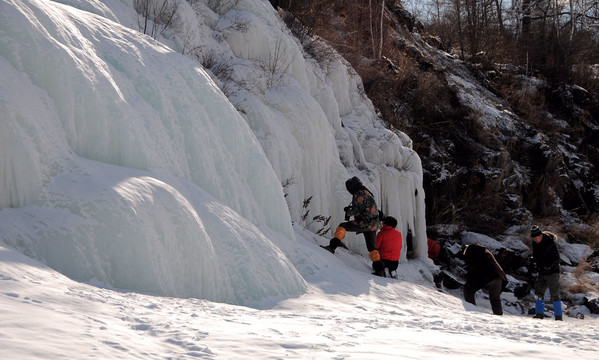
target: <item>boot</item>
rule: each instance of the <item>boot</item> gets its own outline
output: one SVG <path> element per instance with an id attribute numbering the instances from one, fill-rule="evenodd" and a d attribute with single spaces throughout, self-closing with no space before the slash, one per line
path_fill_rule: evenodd
<path id="1" fill-rule="evenodd" d="M 330 246 L 333 250 L 339 247 L 346 249 L 348 249 L 346 245 L 339 239 L 335 237 L 330 240 L 329 248 Z"/>
<path id="2" fill-rule="evenodd" d="M 385 268 L 385 264 L 380 260 L 373 262 L 372 267 L 374 271 L 372 274 L 382 277 L 386 277 Z"/>
<path id="3" fill-rule="evenodd" d="M 537 299 L 535 303 L 535 314 L 534 318 L 542 319 L 545 317 L 544 314 L 544 308 L 545 308 L 543 299 Z"/>
<path id="4" fill-rule="evenodd" d="M 325 246 L 320 245 L 322 248 L 332 253 L 333 254 L 335 254 L 335 249 L 339 247 L 346 249 L 348 249 L 344 243 L 340 240 L 337 238 L 335 237 L 331 239 L 329 245 Z"/>
<path id="5" fill-rule="evenodd" d="M 320 245 L 320 247 L 332 253 L 333 255 L 335 252 L 335 250 L 334 249 L 329 246 L 331 245 L 324 246 Z"/>
<path id="6" fill-rule="evenodd" d="M 562 306 L 562 302 L 560 301 L 553 301 L 554 311 L 555 320 L 558 321 L 563 321 L 563 315 Z"/>
<path id="7" fill-rule="evenodd" d="M 372 274 L 378 276 L 386 278 L 386 274 L 384 270 L 379 270 L 377 271 L 372 272 Z"/>

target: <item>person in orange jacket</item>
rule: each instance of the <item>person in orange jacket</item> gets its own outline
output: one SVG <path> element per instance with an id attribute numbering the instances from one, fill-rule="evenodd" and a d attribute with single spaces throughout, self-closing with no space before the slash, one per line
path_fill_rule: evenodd
<path id="1" fill-rule="evenodd" d="M 395 278 L 397 277 L 396 273 L 403 243 L 401 232 L 395 229 L 397 225 L 397 220 L 391 216 L 386 216 L 383 221 L 383 226 L 381 230 L 377 235 L 376 240 L 376 246 L 379 252 L 381 260 L 389 271 L 390 276 Z M 383 271 L 375 269 L 375 274 L 384 277 L 385 273 L 384 268 Z"/>

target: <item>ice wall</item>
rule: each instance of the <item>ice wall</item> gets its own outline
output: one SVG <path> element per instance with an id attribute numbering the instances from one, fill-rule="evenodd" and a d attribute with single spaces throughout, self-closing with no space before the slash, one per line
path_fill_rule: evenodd
<path id="1" fill-rule="evenodd" d="M 291 36 L 267 0 L 238 0 L 227 6 L 211 1 L 180 2 L 177 25 L 155 40 L 138 32 L 139 18 L 127 0 L 49 2 L 33 0 L 13 0 L 0 3 L 0 230 L 0 240 L 78 280 L 98 282 L 103 285 L 173 296 L 191 296 L 236 303 L 272 296 L 300 294 L 306 287 L 294 264 L 304 269 L 321 266 L 310 255 L 298 250 L 292 224 L 318 231 L 319 223 L 310 223 L 313 215 L 332 216 L 331 227 L 344 220 L 342 210 L 351 199 L 344 186 L 345 179 L 357 174 L 373 192 L 387 214 L 398 217 L 401 232 L 414 231 L 416 256 L 426 257 L 422 169 L 406 134 L 386 129 L 361 89 L 361 81 L 339 56 L 320 62 L 305 54 L 297 39 Z M 346 242 L 354 251 L 365 252 L 362 236 L 348 235 Z M 204 69 L 202 64 L 219 64 L 220 73 Z M 313 198 L 308 208 L 302 206 L 308 197 Z M 310 215 L 305 222 L 301 217 L 309 209 Z"/>
<path id="2" fill-rule="evenodd" d="M 295 241 L 290 218 L 279 181 L 250 128 L 197 63 L 132 30 L 99 16 L 52 2 L 32 1 L 3 2 L 0 8 L 0 75 L 1 112 L 0 237 L 5 243 L 45 262 L 77 280 L 97 281 L 105 285 L 174 296 L 192 296 L 237 303 L 262 297 L 298 294 L 304 291 L 304 282 L 283 252 L 293 249 Z M 259 227 L 271 229 L 267 239 Z"/>
<path id="3" fill-rule="evenodd" d="M 220 52 L 230 59 L 227 63 L 234 71 L 234 76 L 224 80 L 224 86 L 231 90 L 230 98 L 250 124 L 285 189 L 286 197 L 293 221 L 318 231 L 319 223 L 308 225 L 310 218 L 302 223 L 301 216 L 309 209 L 311 215 L 331 215 L 333 228 L 344 219 L 342 209 L 352 200 L 344 186 L 345 180 L 357 174 L 374 193 L 387 214 L 396 216 L 405 235 L 409 227 L 415 236 L 415 256 L 426 257 L 426 240 L 424 210 L 424 192 L 422 188 L 422 171 L 419 157 L 411 148 L 411 141 L 404 133 L 387 130 L 361 89 L 361 80 L 340 56 L 330 57 L 320 62 L 305 54 L 299 41 L 291 35 L 276 12 L 267 1 L 242 1 L 216 15 L 207 6 L 197 5 L 196 13 L 205 33 L 227 41 Z M 347 239 L 353 251 L 365 252 L 362 236 L 349 235 Z M 308 209 L 302 208 L 305 199 L 312 197 Z M 255 73 L 261 73 L 262 82 L 255 80 Z"/>

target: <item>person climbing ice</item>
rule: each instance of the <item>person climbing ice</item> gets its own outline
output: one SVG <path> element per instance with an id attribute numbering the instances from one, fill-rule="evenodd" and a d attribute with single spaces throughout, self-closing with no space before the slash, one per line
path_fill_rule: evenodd
<path id="1" fill-rule="evenodd" d="M 381 221 L 379 215 L 379 211 L 374 197 L 371 191 L 364 186 L 359 178 L 354 176 L 346 181 L 345 185 L 347 190 L 352 196 L 352 201 L 350 205 L 344 208 L 346 221 L 342 223 L 337 227 L 333 237 L 327 246 L 321 246 L 334 254 L 336 249 L 340 247 L 347 249 L 346 245 L 342 241 L 345 236 L 347 231 L 359 233 L 363 234 L 369 255 L 376 273 L 384 273 L 384 264 L 381 262 L 380 255 L 376 247 L 376 233 L 381 227 Z M 351 216 L 354 219 L 350 220 Z"/>

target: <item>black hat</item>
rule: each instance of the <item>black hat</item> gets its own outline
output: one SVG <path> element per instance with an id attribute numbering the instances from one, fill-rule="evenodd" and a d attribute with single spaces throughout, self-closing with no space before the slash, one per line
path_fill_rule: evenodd
<path id="1" fill-rule="evenodd" d="M 537 225 L 533 225 L 531 228 L 531 238 L 533 238 L 542 235 L 542 231 L 541 230 Z"/>
<path id="2" fill-rule="evenodd" d="M 383 220 L 383 224 L 390 226 L 394 228 L 396 227 L 398 222 L 394 217 L 390 216 L 386 216 Z"/>
<path id="3" fill-rule="evenodd" d="M 354 176 L 346 181 L 346 183 L 345 183 L 347 191 L 353 194 L 361 187 L 362 187 L 362 183 L 358 177 Z"/>

